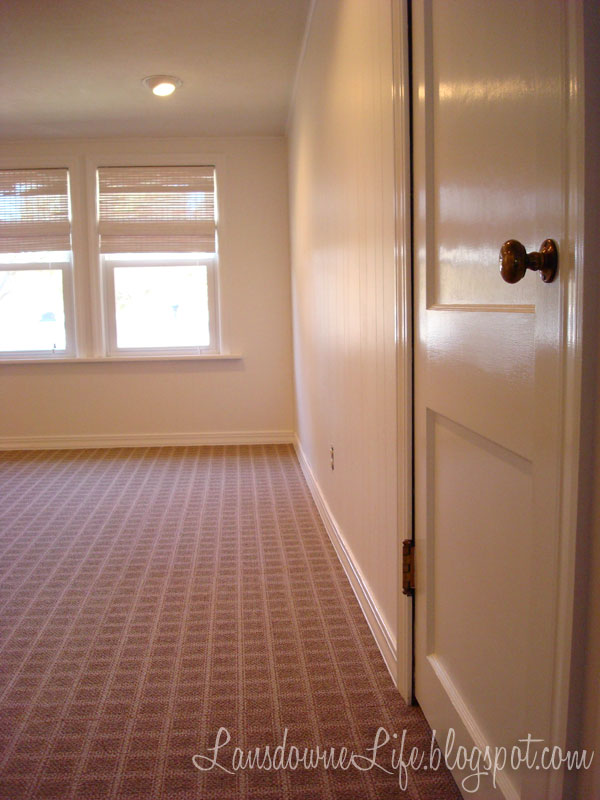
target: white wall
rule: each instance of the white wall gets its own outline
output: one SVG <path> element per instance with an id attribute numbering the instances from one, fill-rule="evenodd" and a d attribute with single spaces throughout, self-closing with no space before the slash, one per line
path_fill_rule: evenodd
<path id="1" fill-rule="evenodd" d="M 394 136 L 393 132 L 391 3 L 387 0 L 317 0 L 300 69 L 290 125 L 290 194 L 296 402 L 298 443 L 335 525 L 375 605 L 378 618 L 395 644 L 397 620 L 397 440 L 395 334 Z M 335 471 L 330 470 L 330 444 L 335 447 Z"/>
<path id="2" fill-rule="evenodd" d="M 187 441 L 243 432 L 251 439 L 289 438 L 294 428 L 286 145 L 283 137 L 239 138 L 196 139 L 74 140 L 0 143 L 0 159 L 33 155 L 44 167 L 44 155 L 70 156 L 82 161 L 85 153 L 215 153 L 224 158 L 225 168 L 218 177 L 225 231 L 221 240 L 221 314 L 224 344 L 230 352 L 243 354 L 241 361 L 181 361 L 28 365 L 0 365 L 0 445 L 55 443 L 142 441 Z M 79 264 L 84 273 L 88 264 Z"/>

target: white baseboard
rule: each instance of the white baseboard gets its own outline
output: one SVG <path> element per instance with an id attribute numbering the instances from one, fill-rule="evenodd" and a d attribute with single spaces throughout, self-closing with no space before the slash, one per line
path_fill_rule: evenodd
<path id="1" fill-rule="evenodd" d="M 361 572 L 326 501 L 299 442 L 297 435 L 294 439 L 294 445 L 301 468 L 313 498 L 334 548 L 347 576 L 367 622 L 378 646 L 395 685 L 397 685 L 397 676 L 398 670 L 396 641 L 386 624 L 372 595 L 368 585 Z"/>
<path id="2" fill-rule="evenodd" d="M 0 450 L 66 449 L 171 446 L 231 445 L 240 444 L 270 444 L 293 443 L 295 434 L 291 431 L 234 431 L 232 432 L 212 432 L 145 434 L 112 434 L 9 437 L 0 437 Z"/>

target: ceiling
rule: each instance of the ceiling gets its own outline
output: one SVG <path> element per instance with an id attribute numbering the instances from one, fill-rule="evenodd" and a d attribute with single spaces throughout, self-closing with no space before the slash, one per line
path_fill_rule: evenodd
<path id="1" fill-rule="evenodd" d="M 116 136 L 176 136 L 281 134 L 284 130 L 310 0 L 2 0 L 0 35 L 0 138 L 93 137 Z M 184 84 L 169 98 L 156 98 L 140 81 L 153 73 L 176 75 Z"/>

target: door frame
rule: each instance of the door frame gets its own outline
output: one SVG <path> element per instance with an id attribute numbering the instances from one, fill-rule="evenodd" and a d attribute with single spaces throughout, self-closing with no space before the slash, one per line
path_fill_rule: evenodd
<path id="1" fill-rule="evenodd" d="M 409 0 L 391 0 L 391 15 L 393 74 L 393 109 L 394 131 L 396 301 L 397 310 L 396 319 L 397 441 L 397 464 L 398 486 L 397 499 L 398 533 L 397 550 L 398 554 L 397 651 L 397 687 L 404 700 L 411 705 L 413 701 L 413 630 L 414 608 L 413 597 L 402 594 L 402 541 L 413 538 L 413 486 L 414 482 L 413 453 L 413 337 L 412 284 L 412 165 L 410 31 Z"/>
<path id="2" fill-rule="evenodd" d="M 584 252 L 587 245 L 592 253 L 592 237 L 598 238 L 595 226 L 589 224 L 590 209 L 598 210 L 598 189 L 584 181 L 586 162 L 591 160 L 591 152 L 586 152 L 584 75 L 586 62 L 591 63 L 591 57 L 584 52 L 584 6 L 592 4 L 585 0 L 567 4 L 568 37 L 566 63 L 568 86 L 567 129 L 568 133 L 567 176 L 569 202 L 565 221 L 569 274 L 563 285 L 561 350 L 562 438 L 560 503 L 559 582 L 557 593 L 557 630 L 555 652 L 557 668 L 553 679 L 554 693 L 552 732 L 553 742 L 569 747 L 578 745 L 571 721 L 583 712 L 570 693 L 578 671 L 572 653 L 582 642 L 579 634 L 585 610 L 576 605 L 576 553 L 587 538 L 586 521 L 581 519 L 581 510 L 588 502 L 590 479 L 580 473 L 581 459 L 589 449 L 594 420 L 583 420 L 581 415 L 584 342 L 591 348 L 596 324 L 589 302 L 584 317 Z M 398 470 L 398 584 L 397 683 L 399 691 L 407 702 L 413 702 L 413 599 L 401 593 L 402 540 L 413 539 L 413 377 L 412 230 L 411 59 L 410 0 L 392 0 L 393 71 L 393 98 L 394 104 L 397 321 Z M 552 775 L 552 798 L 561 796 L 564 775 L 558 772 Z M 586 349 L 586 369 L 591 364 Z M 585 571 L 580 555 L 578 566 Z M 588 136 L 588 149 L 593 140 Z M 588 216 L 588 228 L 583 227 Z"/>
<path id="3" fill-rule="evenodd" d="M 569 200 L 566 217 L 567 246 L 572 262 L 563 298 L 562 363 L 561 386 L 563 399 L 561 412 L 563 440 L 561 459 L 559 565 L 557 594 L 554 689 L 552 715 L 552 741 L 565 747 L 577 746 L 577 742 L 570 742 L 569 717 L 576 711 L 570 702 L 571 685 L 574 679 L 572 654 L 580 610 L 575 606 L 577 545 L 586 532 L 578 526 L 578 516 L 581 500 L 580 486 L 581 482 L 580 463 L 583 442 L 588 433 L 581 416 L 583 367 L 584 315 L 583 299 L 585 234 L 584 221 L 585 187 L 585 155 L 584 34 L 583 3 L 566 3 L 567 25 L 567 80 L 569 86 L 567 116 L 567 188 Z M 551 797 L 562 797 L 566 775 L 562 770 L 551 774 L 550 787 Z"/>

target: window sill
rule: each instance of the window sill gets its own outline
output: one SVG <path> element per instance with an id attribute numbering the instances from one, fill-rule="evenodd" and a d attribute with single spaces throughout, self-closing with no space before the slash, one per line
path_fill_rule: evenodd
<path id="1" fill-rule="evenodd" d="M 241 354 L 229 354 L 211 353 L 209 354 L 185 355 L 128 355 L 93 357 L 64 357 L 56 356 L 29 358 L 0 358 L 0 365 L 35 365 L 56 363 L 61 364 L 96 363 L 143 362 L 199 361 L 231 361 L 244 359 Z"/>

